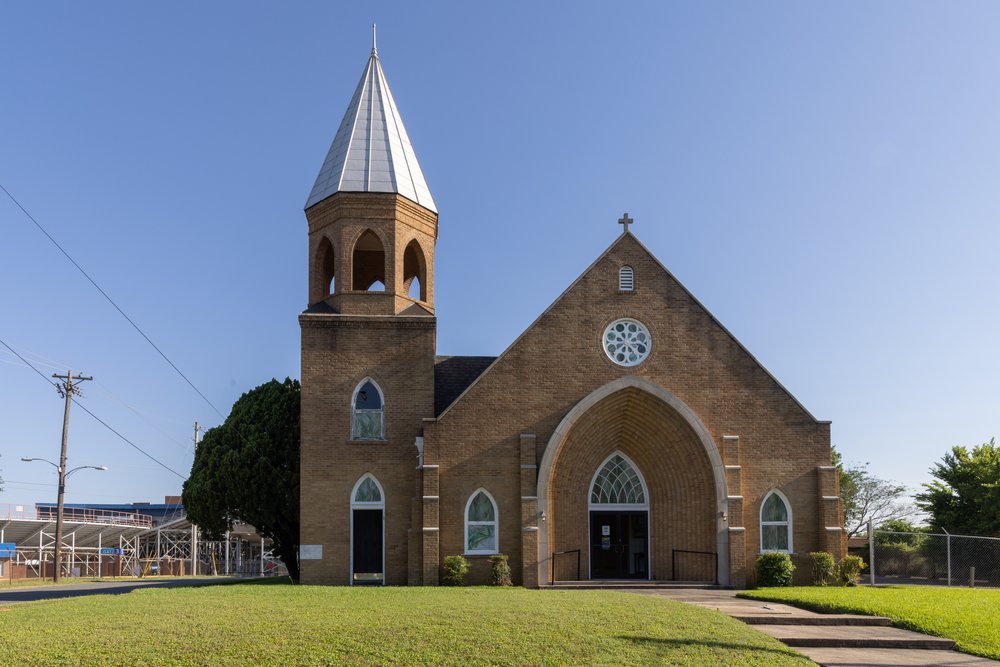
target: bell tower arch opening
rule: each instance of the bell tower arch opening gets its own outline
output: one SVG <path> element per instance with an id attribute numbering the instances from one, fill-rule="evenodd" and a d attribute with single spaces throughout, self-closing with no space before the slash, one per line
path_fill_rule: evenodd
<path id="1" fill-rule="evenodd" d="M 386 254 L 381 239 L 369 228 L 364 231 L 355 243 L 352 258 L 352 290 L 359 291 L 385 291 L 386 279 Z"/>
<path id="2" fill-rule="evenodd" d="M 427 264 L 425 256 L 418 241 L 414 239 L 406 246 L 403 256 L 403 293 L 413 298 L 423 302 L 427 301 Z"/>

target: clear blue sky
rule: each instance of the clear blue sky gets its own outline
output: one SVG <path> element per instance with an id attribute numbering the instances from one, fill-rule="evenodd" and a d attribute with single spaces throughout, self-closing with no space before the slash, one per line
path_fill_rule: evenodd
<path id="1" fill-rule="evenodd" d="M 300 375 L 298 314 L 307 300 L 305 200 L 369 54 L 371 21 L 379 23 L 379 54 L 441 215 L 435 282 L 440 354 L 498 354 L 617 236 L 623 210 L 635 217 L 634 232 L 817 418 L 833 420 L 833 441 L 851 461 L 870 461 L 876 473 L 918 487 L 928 469 L 952 444 L 977 444 L 1000 432 L 1000 303 L 1000 121 L 1000 6 L 995 3 L 642 3 L 626 7 L 605 3 L 16 3 L 5 8 L 0 52 L 0 179 L 225 413 L 241 392 L 271 378 Z M 220 421 L 6 198 L 0 198 L 0 336 L 42 363 L 45 372 L 72 367 L 95 375 L 83 400 L 97 414 L 180 472 L 190 469 L 192 423 Z M 54 475 L 45 465 L 19 463 L 19 456 L 57 457 L 62 406 L 57 394 L 7 353 L 0 353 L 0 474 L 8 480 L 0 504 L 55 499 Z M 70 481 L 68 502 L 151 500 L 180 491 L 180 483 L 75 409 L 71 427 L 70 465 L 106 464 L 109 472 L 84 471 Z"/>

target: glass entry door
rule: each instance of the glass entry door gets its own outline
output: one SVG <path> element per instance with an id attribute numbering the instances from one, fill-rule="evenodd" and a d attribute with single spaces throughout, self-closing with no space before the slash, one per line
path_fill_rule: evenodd
<path id="1" fill-rule="evenodd" d="M 647 511 L 625 511 L 621 512 L 601 511 L 590 511 L 590 579 L 649 579 L 648 558 Z"/>

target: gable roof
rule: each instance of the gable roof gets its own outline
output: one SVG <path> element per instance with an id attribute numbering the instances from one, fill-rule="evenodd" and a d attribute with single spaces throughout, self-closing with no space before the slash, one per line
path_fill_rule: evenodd
<path id="1" fill-rule="evenodd" d="M 437 417 L 448 406 L 490 366 L 496 358 L 491 356 L 436 356 L 435 361 L 434 373 L 435 407 L 434 413 Z"/>
<path id="2" fill-rule="evenodd" d="M 378 192 L 397 193 L 436 213 L 437 209 L 425 180 L 387 82 L 374 46 L 370 57 L 305 205 L 306 210 L 337 192 Z"/>
<path id="3" fill-rule="evenodd" d="M 633 240 L 666 275 L 675 282 L 678 286 L 743 353 L 784 393 L 808 417 L 818 423 L 830 423 L 817 419 L 723 324 L 684 286 L 636 236 L 626 228 L 620 236 L 616 239 L 567 287 L 517 338 L 476 377 L 468 385 L 455 399 L 442 410 L 437 410 L 436 420 L 442 418 L 469 391 L 535 327 L 538 322 L 557 306 L 564 297 L 608 255 L 627 238 Z"/>

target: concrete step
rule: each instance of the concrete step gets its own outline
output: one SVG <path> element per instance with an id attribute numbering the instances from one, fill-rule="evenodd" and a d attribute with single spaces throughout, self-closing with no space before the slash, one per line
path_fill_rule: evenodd
<path id="1" fill-rule="evenodd" d="M 718 585 L 701 582 L 682 582 L 638 580 L 591 580 L 587 581 L 560 581 L 553 584 L 543 584 L 539 588 L 554 590 L 651 590 L 684 589 L 707 590 L 720 588 Z"/>
<path id="2" fill-rule="evenodd" d="M 988 659 L 952 651 L 930 650 L 827 648 L 799 648 L 798 651 L 823 667 L 997 667 L 998 663 Z"/>
<path id="3" fill-rule="evenodd" d="M 795 625 L 818 626 L 872 626 L 887 627 L 892 625 L 891 619 L 885 617 L 835 614 L 819 614 L 808 616 L 804 616 L 784 614 L 743 614 L 737 613 L 732 616 L 745 623 L 752 625 Z"/>
<path id="4" fill-rule="evenodd" d="M 786 625 L 759 625 L 758 629 L 778 639 L 787 645 L 794 647 L 897 649 L 950 650 L 956 645 L 953 640 L 934 637 L 893 627 L 871 626 L 836 626 Z"/>

